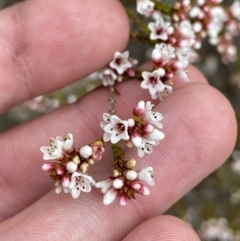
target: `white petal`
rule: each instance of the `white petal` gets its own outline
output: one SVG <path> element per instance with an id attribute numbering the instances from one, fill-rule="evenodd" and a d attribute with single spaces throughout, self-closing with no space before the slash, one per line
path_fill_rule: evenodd
<path id="1" fill-rule="evenodd" d="M 81 192 L 81 190 L 76 188 L 73 188 L 71 191 L 72 196 L 74 199 L 78 198 Z"/>
<path id="2" fill-rule="evenodd" d="M 103 199 L 103 203 L 106 205 L 108 205 L 114 202 L 117 197 L 117 191 L 113 188 L 112 188 L 106 192 Z"/>
<path id="3" fill-rule="evenodd" d="M 60 185 L 56 187 L 55 191 L 58 195 L 62 190 L 62 186 Z"/>
<path id="4" fill-rule="evenodd" d="M 141 137 L 138 135 L 132 135 L 131 138 L 132 142 L 136 147 L 140 147 L 140 146 L 142 142 L 142 137 Z"/>
<path id="5" fill-rule="evenodd" d="M 111 140 L 111 134 L 107 133 L 104 133 L 103 138 L 104 142 L 107 142 Z"/>

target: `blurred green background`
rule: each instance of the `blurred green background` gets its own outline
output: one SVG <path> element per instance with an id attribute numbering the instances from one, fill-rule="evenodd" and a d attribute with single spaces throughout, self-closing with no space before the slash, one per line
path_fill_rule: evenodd
<path id="1" fill-rule="evenodd" d="M 199 234 L 203 240 L 240 241 L 240 152 L 235 154 L 234 158 L 231 157 L 221 168 L 216 171 L 203 181 L 195 188 L 174 205 L 167 213 L 180 217 L 190 223 Z M 235 63 L 225 65 L 220 62 L 220 57 L 213 47 L 204 42 L 204 46 L 201 50 L 201 61 L 195 65 L 205 74 L 211 84 L 220 90 L 229 99 L 233 106 L 239 123 L 240 119 L 240 59 Z M 6 113 L 0 115 L 0 131 L 3 131 L 42 114 L 38 111 L 30 110 L 29 105 L 25 104 L 14 108 Z M 97 75 L 93 75 L 83 81 L 77 83 L 66 88 L 61 92 L 57 92 L 47 96 L 51 99 L 57 98 L 62 100 L 71 96 L 68 102 L 74 102 L 76 96 L 79 97 L 94 88 L 99 83 L 95 81 Z M 136 40 L 130 40 L 128 48 L 130 50 L 131 56 L 141 60 L 140 62 L 145 62 L 148 51 L 148 47 L 140 43 Z M 0 8 L 5 8 L 22 0 L 0 0 Z M 123 0 L 122 2 L 129 7 L 135 8 L 132 1 Z M 240 38 L 238 37 L 235 41 L 240 54 Z M 240 136 L 238 133 L 238 140 L 235 148 L 240 150 Z M 232 3 L 230 1 L 226 1 L 226 4 Z M 219 238 L 210 239 L 215 236 Z"/>

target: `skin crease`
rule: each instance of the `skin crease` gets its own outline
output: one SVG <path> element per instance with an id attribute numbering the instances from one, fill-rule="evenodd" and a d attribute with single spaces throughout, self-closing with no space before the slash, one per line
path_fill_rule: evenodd
<path id="1" fill-rule="evenodd" d="M 86 96 L 77 103 L 19 126 L 0 135 L 0 146 L 2 150 L 12 149 L 1 154 L 0 188 L 1 192 L 0 209 L 0 240 L 65 240 L 121 240 L 134 229 L 149 230 L 148 223 L 141 223 L 152 217 L 162 213 L 187 192 L 223 163 L 231 153 L 236 139 L 236 123 L 234 113 L 228 101 L 216 90 L 208 85 L 203 76 L 194 68 L 190 67 L 189 76 L 190 80 L 187 84 L 178 78 L 175 79 L 174 92 L 165 100 L 155 107 L 164 115 L 163 124 L 166 137 L 159 146 L 155 148 L 153 154 L 138 162 L 137 169 L 152 165 L 155 170 L 156 185 L 150 188 L 151 195 L 147 197 L 137 196 L 137 200 L 131 202 L 125 207 L 121 207 L 116 203 L 106 207 L 102 203 L 102 195 L 95 190 L 88 194 L 82 194 L 78 200 L 74 200 L 68 195 L 56 195 L 52 190 L 53 184 L 49 179 L 47 174 L 41 171 L 42 157 L 38 147 L 45 145 L 50 138 L 70 132 L 74 135 L 76 147 L 82 146 L 101 136 L 102 132 L 97 123 L 101 122 L 101 115 L 108 110 L 108 90 L 100 88 Z M 9 108 L 25 100 L 68 84 L 106 65 L 112 57 L 115 50 L 123 49 L 127 41 L 128 29 L 124 11 L 118 1 L 108 0 L 84 1 L 84 5 L 79 4 L 80 0 L 71 0 L 66 3 L 53 0 L 30 0 L 0 12 L 0 20 L 1 46 L 3 53 L 0 58 L 0 91 L 1 111 L 5 111 Z M 122 118 L 128 118 L 135 104 L 140 100 L 149 100 L 149 92 L 139 88 L 139 81 L 129 81 L 118 86 L 121 95 L 117 97 L 117 114 Z M 162 223 L 169 222 L 175 230 L 183 229 L 184 233 L 167 231 L 173 240 L 178 240 L 179 234 L 198 240 L 192 230 L 177 219 L 161 217 L 147 221 L 154 224 L 156 235 L 166 237 L 166 228 Z M 89 173 L 97 181 L 106 179 L 113 168 L 111 156 L 106 155 L 103 160 L 92 166 Z M 136 157 L 136 149 L 131 149 L 126 152 L 126 157 Z M 98 24 L 103 27 L 102 31 L 97 30 L 95 18 L 99 20 Z M 116 36 L 121 28 L 121 39 L 116 37 Z M 81 38 L 77 36 L 83 32 L 86 34 Z M 16 40 L 16 34 L 21 37 Z"/>

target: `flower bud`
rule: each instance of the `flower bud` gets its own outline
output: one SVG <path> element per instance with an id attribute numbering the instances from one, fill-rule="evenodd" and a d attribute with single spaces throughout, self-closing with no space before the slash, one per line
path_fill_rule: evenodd
<path id="1" fill-rule="evenodd" d="M 151 124 L 145 123 L 143 127 L 142 128 L 145 133 L 151 133 L 154 129 L 154 128 Z"/>
<path id="2" fill-rule="evenodd" d="M 136 160 L 135 159 L 131 159 L 127 161 L 125 165 L 125 167 L 130 168 L 132 168 L 136 166 Z"/>
<path id="3" fill-rule="evenodd" d="M 66 164 L 66 168 L 69 173 L 72 173 L 76 171 L 77 169 L 77 164 L 71 161 Z"/>
<path id="4" fill-rule="evenodd" d="M 52 163 L 45 163 L 44 165 L 43 163 L 42 169 L 43 171 L 50 172 L 54 169 L 54 164 Z"/>
<path id="5" fill-rule="evenodd" d="M 113 187 L 116 189 L 121 189 L 123 187 L 124 183 L 124 179 L 122 178 L 118 178 L 114 180 L 113 183 Z"/>
<path id="6" fill-rule="evenodd" d="M 80 168 L 84 174 L 88 169 L 89 167 L 89 164 L 88 163 L 84 163 L 80 165 Z"/>
<path id="7" fill-rule="evenodd" d="M 124 195 L 120 195 L 118 199 L 118 201 L 121 206 L 125 206 L 127 204 L 128 198 Z"/>
<path id="8" fill-rule="evenodd" d="M 127 179 L 131 181 L 137 178 L 137 173 L 135 171 L 131 170 L 129 171 L 127 171 L 126 175 L 125 175 Z"/>
<path id="9" fill-rule="evenodd" d="M 59 175 L 63 175 L 64 173 L 64 169 L 62 168 L 58 168 L 56 171 L 57 174 Z"/>
<path id="10" fill-rule="evenodd" d="M 135 126 L 135 121 L 131 118 L 129 118 L 128 121 L 128 125 L 130 128 Z"/>
<path id="11" fill-rule="evenodd" d="M 113 170 L 112 176 L 114 177 L 118 177 L 120 174 L 118 170 Z"/>
<path id="12" fill-rule="evenodd" d="M 82 147 L 79 151 L 80 155 L 84 158 L 87 158 L 91 156 L 92 154 L 92 148 L 90 146 L 86 145 Z"/>
<path id="13" fill-rule="evenodd" d="M 134 114 L 138 116 L 142 115 L 144 111 L 145 106 L 145 102 L 143 101 L 142 101 L 138 102 L 138 103 L 135 107 L 133 111 Z"/>
<path id="14" fill-rule="evenodd" d="M 62 186 L 66 188 L 69 186 L 70 182 L 70 178 L 66 176 L 65 175 L 62 179 Z"/>
<path id="15" fill-rule="evenodd" d="M 74 163 L 78 165 L 79 163 L 80 165 L 80 159 L 78 155 L 77 155 L 73 157 L 72 160 Z"/>

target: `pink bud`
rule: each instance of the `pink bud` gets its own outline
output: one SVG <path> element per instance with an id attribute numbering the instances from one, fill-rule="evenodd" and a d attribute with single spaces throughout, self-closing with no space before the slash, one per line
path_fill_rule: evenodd
<path id="1" fill-rule="evenodd" d="M 54 164 L 52 163 L 45 163 L 44 165 L 43 163 L 42 169 L 43 171 L 50 172 L 54 169 Z"/>
<path id="2" fill-rule="evenodd" d="M 135 71 L 132 69 L 128 69 L 127 72 L 128 77 L 134 77 L 135 75 Z"/>
<path id="3" fill-rule="evenodd" d="M 142 130 L 145 132 L 143 133 L 151 133 L 154 129 L 154 128 L 151 124 L 145 123 L 143 127 L 142 126 Z"/>
<path id="4" fill-rule="evenodd" d="M 70 182 L 70 177 L 66 176 L 65 175 L 62 179 L 62 186 L 66 188 L 69 186 Z"/>
<path id="5" fill-rule="evenodd" d="M 128 121 L 128 127 L 132 128 L 133 127 L 135 126 L 135 121 L 131 118 L 129 118 Z"/>
<path id="6" fill-rule="evenodd" d="M 125 206 L 127 203 L 128 199 L 125 195 L 121 195 L 118 197 L 118 201 L 120 205 Z"/>
<path id="7" fill-rule="evenodd" d="M 145 103 L 144 101 L 142 101 L 138 102 L 138 103 L 135 107 L 133 111 L 134 114 L 138 116 L 141 116 L 142 115 L 144 111 Z"/>
<path id="8" fill-rule="evenodd" d="M 58 168 L 56 171 L 58 175 L 63 175 L 64 173 L 64 169 L 62 168 Z"/>
<path id="9" fill-rule="evenodd" d="M 130 185 L 133 189 L 137 191 L 141 188 L 141 184 L 136 181 L 132 181 L 130 184 Z"/>
<path id="10" fill-rule="evenodd" d="M 183 65 L 182 64 L 180 61 L 173 61 L 171 65 L 171 69 L 174 71 L 177 71 L 182 68 Z"/>
<path id="11" fill-rule="evenodd" d="M 146 196 L 150 194 L 150 192 L 148 188 L 146 186 L 142 185 L 141 184 L 140 190 L 139 188 L 138 193 L 142 195 L 146 195 Z"/>

